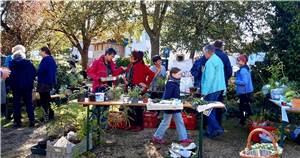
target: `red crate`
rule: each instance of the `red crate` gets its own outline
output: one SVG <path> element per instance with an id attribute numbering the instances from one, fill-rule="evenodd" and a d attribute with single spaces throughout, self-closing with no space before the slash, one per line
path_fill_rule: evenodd
<path id="1" fill-rule="evenodd" d="M 197 121 L 196 116 L 195 114 L 191 114 L 187 115 L 186 113 L 182 113 L 183 120 L 186 128 L 188 130 L 195 130 L 197 126 Z M 176 127 L 176 125 L 173 119 L 172 120 L 170 124 L 169 128 L 171 128 L 175 129 Z"/>
<path id="2" fill-rule="evenodd" d="M 157 112 L 153 112 L 147 111 L 143 113 L 144 123 L 144 128 L 157 128 L 157 127 L 159 123 L 158 116 L 157 117 Z"/>

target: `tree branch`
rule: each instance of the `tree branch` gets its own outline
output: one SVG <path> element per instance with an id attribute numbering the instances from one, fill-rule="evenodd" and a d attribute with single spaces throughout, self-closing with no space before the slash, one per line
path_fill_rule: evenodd
<path id="1" fill-rule="evenodd" d="M 143 22 L 144 27 L 149 36 L 153 38 L 155 35 L 153 31 L 151 29 L 149 25 L 148 18 L 148 16 L 145 3 L 143 2 L 145 1 L 140 1 L 140 8 L 142 12 Z"/>

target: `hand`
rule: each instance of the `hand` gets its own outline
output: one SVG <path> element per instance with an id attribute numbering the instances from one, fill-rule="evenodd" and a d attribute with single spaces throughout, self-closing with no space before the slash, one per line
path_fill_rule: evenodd
<path id="1" fill-rule="evenodd" d="M 124 71 L 128 68 L 126 67 L 121 66 L 121 67 Z"/>
<path id="2" fill-rule="evenodd" d="M 147 88 L 147 85 L 144 83 L 143 83 L 138 84 L 142 87 Z"/>
<path id="3" fill-rule="evenodd" d="M 232 84 L 235 84 L 235 80 L 230 80 L 231 85 Z"/>
<path id="4" fill-rule="evenodd" d="M 11 72 L 8 68 L 1 68 L 1 73 L 2 71 L 1 78 L 4 79 L 8 78 Z"/>

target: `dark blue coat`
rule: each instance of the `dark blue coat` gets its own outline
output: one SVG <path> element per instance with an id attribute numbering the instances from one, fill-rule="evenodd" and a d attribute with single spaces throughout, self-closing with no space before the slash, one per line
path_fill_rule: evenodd
<path id="1" fill-rule="evenodd" d="M 194 77 L 194 86 L 196 87 L 200 87 L 201 80 L 202 76 L 202 72 L 201 67 L 204 66 L 205 66 L 207 60 L 204 55 L 200 58 L 201 59 L 196 60 L 191 70 L 191 73 Z M 216 49 L 215 52 L 216 55 L 221 59 L 224 66 L 224 73 L 226 88 L 228 85 L 228 81 L 229 79 L 232 75 L 232 69 L 230 61 L 226 53 L 225 53 L 221 50 L 220 49 Z"/>
<path id="2" fill-rule="evenodd" d="M 50 85 L 54 85 L 56 82 L 56 78 L 57 66 L 55 61 L 53 57 L 49 55 L 49 56 L 44 57 L 41 62 L 39 66 L 38 73 L 38 83 L 40 83 Z"/>
<path id="3" fill-rule="evenodd" d="M 230 61 L 226 53 L 225 53 L 221 50 L 220 49 L 216 49 L 215 52 L 215 54 L 222 60 L 224 67 L 224 71 L 226 88 L 228 85 L 228 81 L 229 79 L 232 75 L 232 69 Z"/>
<path id="4" fill-rule="evenodd" d="M 198 88 L 202 87 L 201 86 L 201 82 L 202 72 L 201 68 L 204 67 L 207 60 L 204 55 L 203 57 L 202 55 L 202 57 L 198 59 L 195 61 L 191 70 L 191 74 L 193 75 L 194 79 L 194 86 Z"/>
<path id="5" fill-rule="evenodd" d="M 169 80 L 166 85 L 165 88 L 164 94 L 163 95 L 163 99 L 179 99 L 180 97 L 180 84 L 172 80 Z M 166 110 L 165 113 L 171 114 L 173 113 L 180 112 L 180 110 Z"/>
<path id="6" fill-rule="evenodd" d="M 33 88 L 33 85 L 36 74 L 36 70 L 33 64 L 28 60 L 18 58 L 20 59 L 13 59 L 10 64 L 10 67 L 11 73 L 9 77 L 9 82 L 8 82 L 12 90 L 15 91 L 30 90 L 30 92 Z"/>

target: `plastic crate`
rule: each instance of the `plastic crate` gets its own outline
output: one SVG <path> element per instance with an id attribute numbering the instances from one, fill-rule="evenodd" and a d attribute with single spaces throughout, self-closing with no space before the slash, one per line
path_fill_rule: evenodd
<path id="1" fill-rule="evenodd" d="M 197 126 L 197 121 L 196 116 L 195 114 L 191 114 L 187 115 L 186 113 L 182 113 L 183 120 L 186 128 L 188 130 L 195 130 Z M 172 120 L 170 124 L 169 128 L 175 129 L 176 127 L 176 125 L 173 119 Z"/>
<path id="2" fill-rule="evenodd" d="M 51 141 L 47 141 L 46 158 L 70 158 L 78 156 L 78 155 L 83 153 L 87 151 L 87 146 L 86 137 L 84 137 L 82 141 L 74 146 L 72 149 L 71 145 L 69 145 L 66 147 L 54 147 L 54 143 L 55 145 L 56 141 L 50 142 Z M 89 139 L 89 149 L 92 149 L 92 134 L 90 134 Z"/>
<path id="3" fill-rule="evenodd" d="M 157 128 L 157 127 L 159 123 L 158 116 L 157 117 L 157 112 L 153 112 L 147 111 L 143 113 L 144 123 L 143 122 L 144 128 Z"/>

